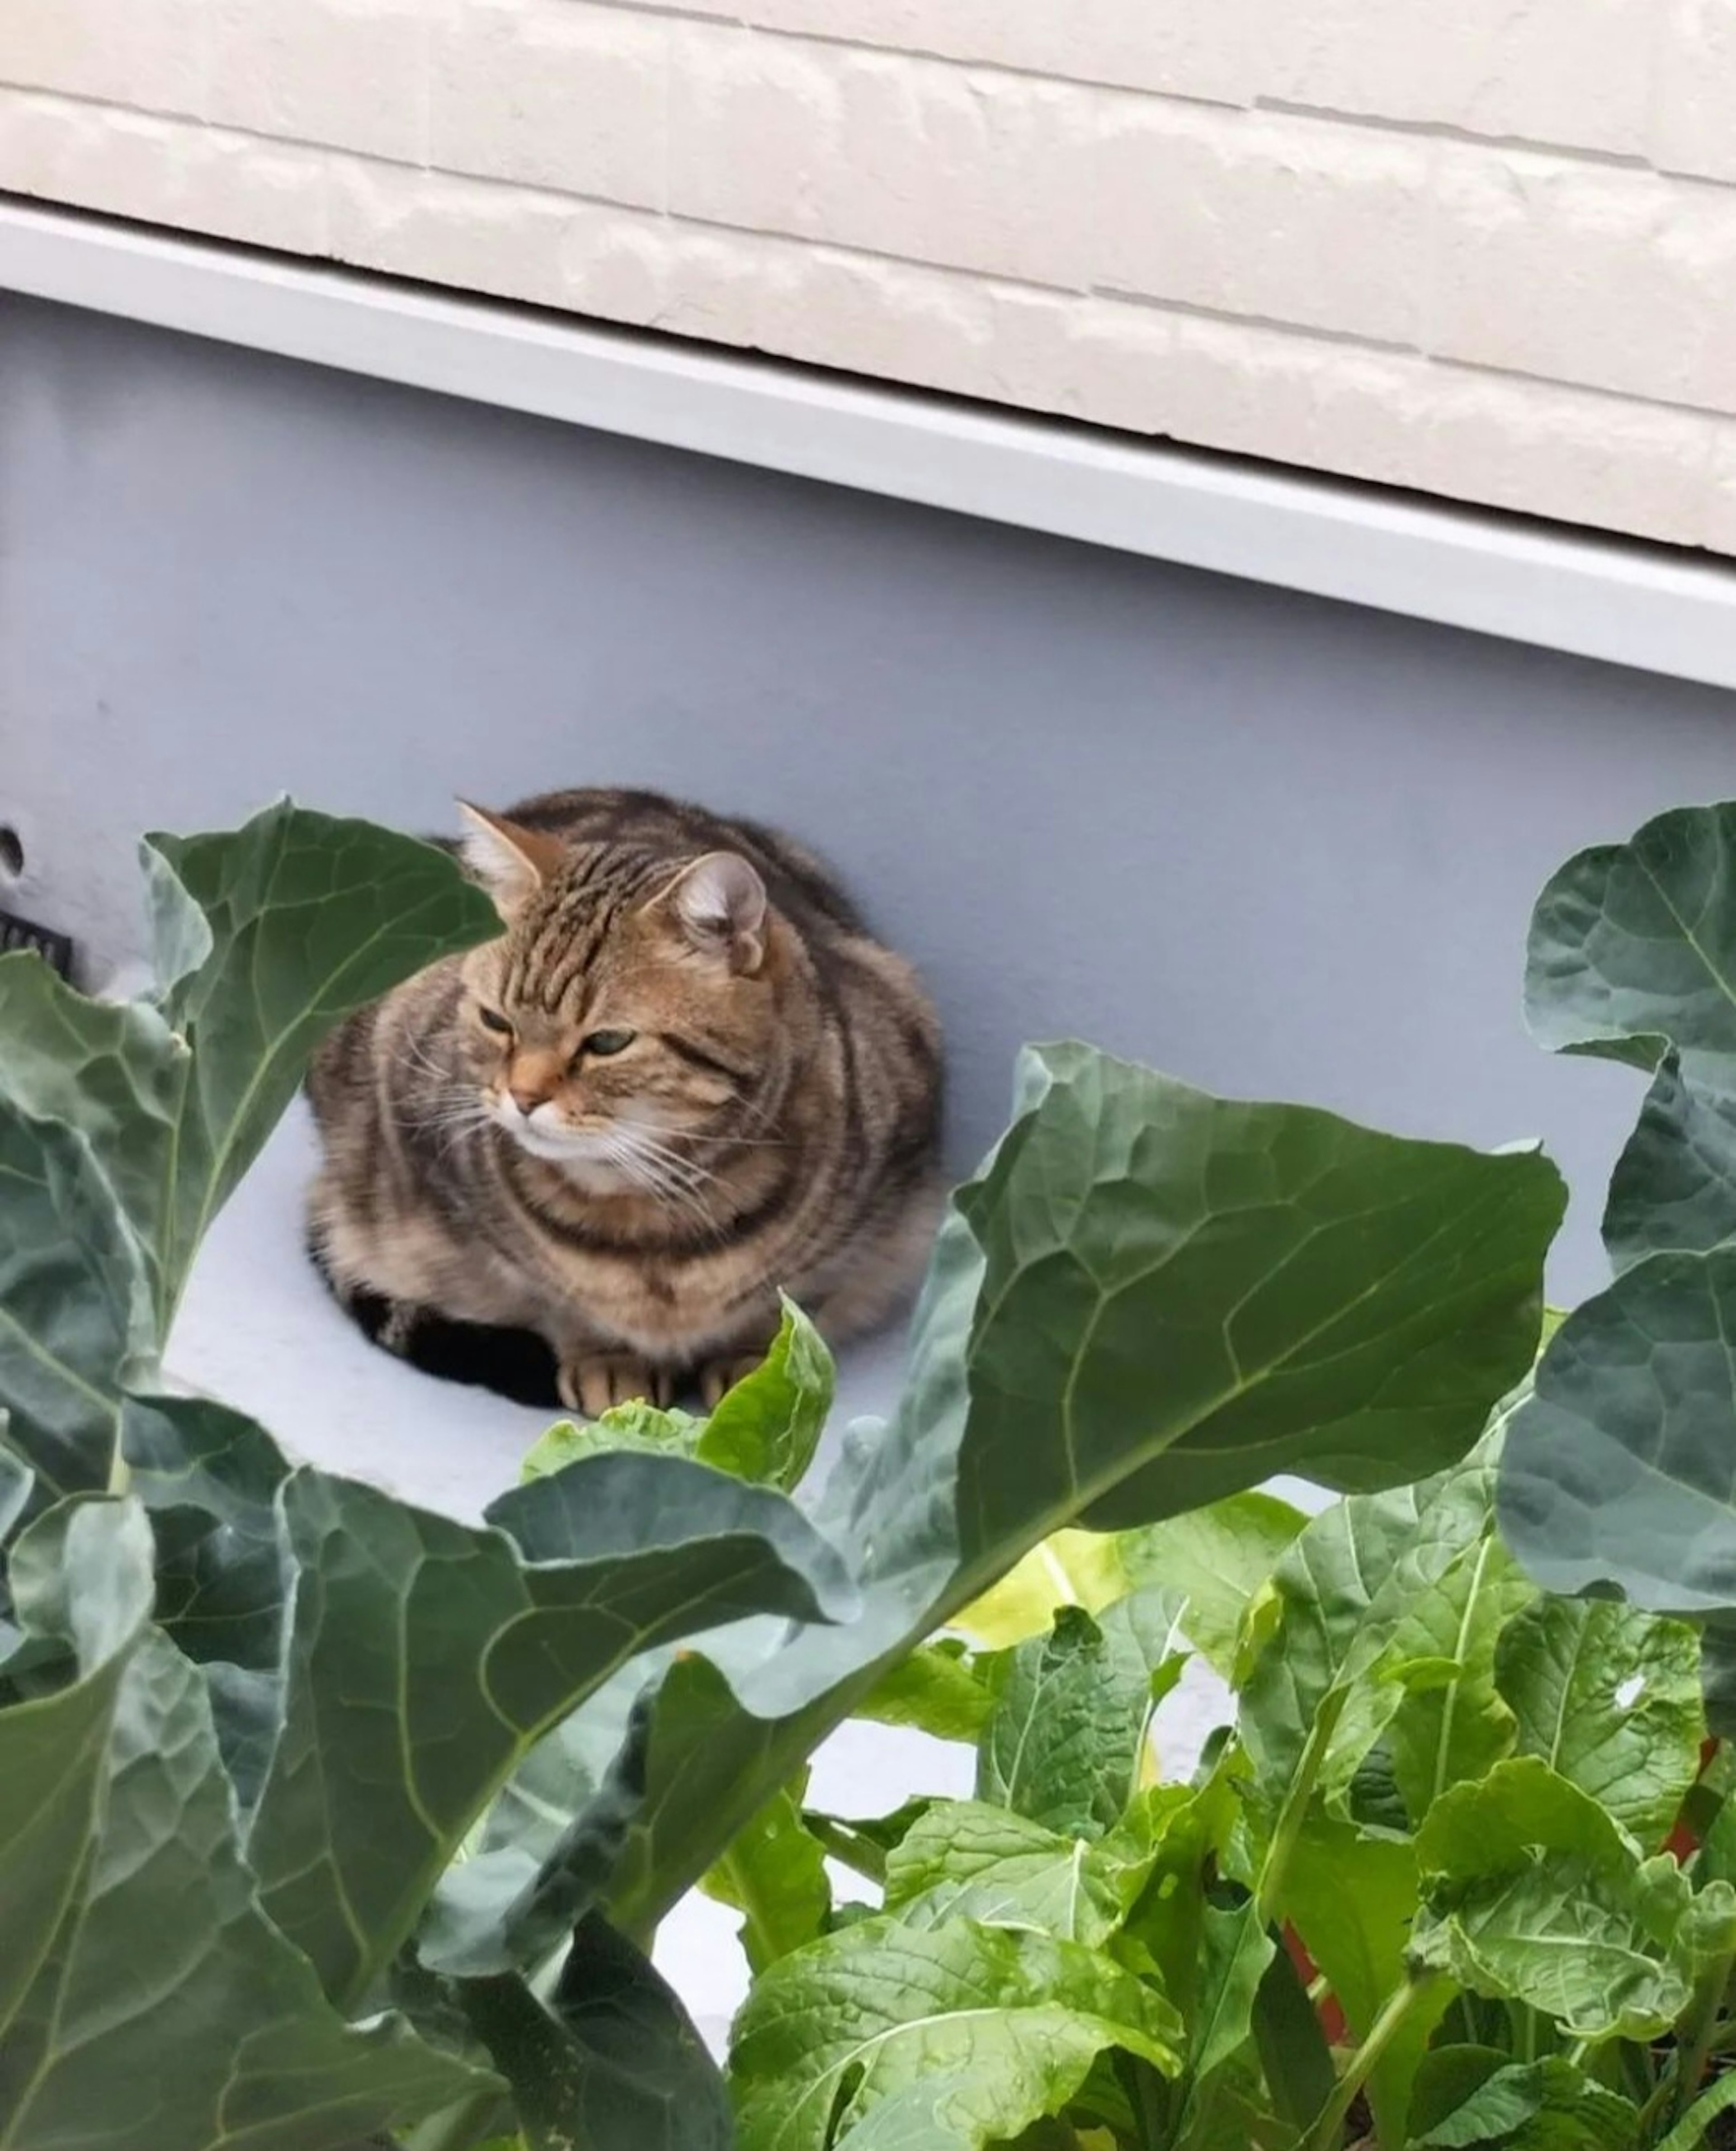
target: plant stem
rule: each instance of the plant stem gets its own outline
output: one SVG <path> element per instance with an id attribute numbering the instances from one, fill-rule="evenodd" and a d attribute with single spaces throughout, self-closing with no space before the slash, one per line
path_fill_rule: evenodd
<path id="1" fill-rule="evenodd" d="M 1675 2062 L 1667 2083 L 1668 2114 L 1672 2123 L 1681 2121 L 1694 2101 L 1715 2042 L 1733 1970 L 1736 1970 L 1736 1950 L 1718 1957 L 1697 1985 L 1683 2037 L 1678 2038 Z"/>
<path id="2" fill-rule="evenodd" d="M 1284 1799 L 1261 1872 L 1256 1895 L 1261 1925 L 1269 1926 L 1276 1921 L 1283 1889 L 1330 1744 L 1348 1698 L 1348 1688 L 1330 1690 L 1319 1706 L 1294 1775 Z"/>
<path id="3" fill-rule="evenodd" d="M 1349 2112 L 1402 2025 L 1425 1994 L 1439 1982 L 1442 1974 L 1430 1971 L 1412 1977 L 1389 1997 L 1360 2046 L 1349 2059 L 1334 2092 L 1300 2144 L 1298 2151 L 1337 2151 Z"/>

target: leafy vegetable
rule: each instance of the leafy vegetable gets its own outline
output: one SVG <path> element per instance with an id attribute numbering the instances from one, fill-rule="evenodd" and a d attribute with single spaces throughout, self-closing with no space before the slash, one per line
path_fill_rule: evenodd
<path id="1" fill-rule="evenodd" d="M 882 1921 L 852 1927 L 780 1962 L 760 1982 L 737 2023 L 730 2069 L 743 2151 L 819 2151 L 887 2100 L 916 2091 L 944 2111 L 959 2142 L 974 2148 L 1003 2141 L 1071 2100 L 1100 2053 L 1114 2047 L 1167 2073 L 1177 2067 L 1175 2013 L 1112 1961 L 1075 1943 L 960 1921 L 924 1932 Z M 920 2013 L 898 2007 L 906 1993 L 922 1996 Z"/>
<path id="2" fill-rule="evenodd" d="M 646 1951 L 660 1915 L 701 1878 L 740 1909 L 761 1976 L 731 2058 L 743 2150 L 982 2144 L 1212 2151 L 1223 2136 L 1321 2151 L 1360 2084 L 1397 2113 L 1443 1976 L 1392 1968 L 1388 1926 L 1328 1919 L 1318 1865 L 1338 1831 L 1349 1873 L 1374 1875 L 1379 1835 L 1432 1828 L 1455 1782 L 1542 1733 L 1551 1693 L 1496 1660 L 1503 1625 L 1532 1597 L 1488 1532 L 1488 1459 L 1455 1468 L 1532 1358 L 1561 1184 L 1545 1158 L 1399 1141 L 1301 1107 L 1228 1103 L 1074 1045 L 1026 1055 L 1012 1127 L 944 1227 L 893 1421 L 853 1430 L 818 1496 L 794 1506 L 832 1399 L 830 1359 L 793 1308 L 767 1362 L 702 1422 L 641 1409 L 555 1435 L 478 1529 L 286 1461 L 266 1432 L 215 1403 L 164 1394 L 161 1349 L 202 1232 L 262 1143 L 324 1026 L 428 961 L 497 929 L 491 909 L 437 851 L 281 806 L 233 836 L 158 840 L 146 854 L 160 979 L 153 999 L 119 1009 L 85 1002 L 29 959 L 0 960 L 0 1518 L 8 1536 L 0 1597 L 0 2139 L 14 2151 L 106 2140 L 132 2151 L 353 2146 L 409 2131 L 416 2151 L 488 2143 L 721 2151 L 731 2128 L 719 2077 Z M 844 1825 L 802 1808 L 805 1758 L 858 1709 L 979 1742 L 981 1802 L 917 1804 L 882 1825 Z M 1720 1877 L 1672 1896 L 1643 1860 L 1633 1906 L 1599 1868 L 1600 1901 L 1632 1916 L 1657 1994 L 1686 1978 L 1691 2057 L 1727 1938 Z M 1188 1645 L 1244 1688 L 1243 1729 L 1192 1786 L 1151 1786 L 1146 1723 Z M 1337 2074 L 1306 2033 L 1278 1924 L 1290 1918 L 1366 1973 L 1358 2053 Z M 1671 1757 L 1627 1759 L 1614 1780 L 1635 1819 L 1660 1815 L 1688 1734 L 1679 1660 L 1639 1629 L 1607 1642 L 1656 1678 Z M 1428 1868 L 1427 1931 L 1496 1956 L 1478 1875 Z M 1343 1541 L 1252 1490 L 1277 1469 L 1353 1494 Z M 828 1853 L 884 1881 L 878 1916 L 830 1905 Z M 1569 1673 L 1608 1720 L 1622 1685 Z M 1684 1939 L 1652 1946 L 1653 1896 Z"/>

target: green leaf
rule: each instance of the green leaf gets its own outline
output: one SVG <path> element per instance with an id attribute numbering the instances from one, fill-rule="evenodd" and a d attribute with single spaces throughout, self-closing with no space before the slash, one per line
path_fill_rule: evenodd
<path id="1" fill-rule="evenodd" d="M 1179 2021 L 1156 1994 L 1101 1954 L 1045 1936 L 954 1922 L 921 1933 L 883 1919 L 853 1926 L 782 1961 L 758 1982 L 736 2022 L 729 2071 L 743 2151 L 818 2151 L 868 2118 L 879 2103 L 922 2086 L 970 2151 L 1015 2136 L 1036 2119 L 1063 2110 L 1101 2052 L 1116 2047 L 1173 2074 Z"/>
<path id="2" fill-rule="evenodd" d="M 509 1976 L 463 1982 L 457 1991 L 470 2022 L 509 2083 L 528 2150 L 531 2151 L 734 2151 L 734 2133 L 720 2075 L 677 1997 L 641 1954 L 605 1922 L 593 1916 L 579 1927 L 554 1992 L 545 2007 L 519 1980 Z"/>
<path id="3" fill-rule="evenodd" d="M 1530 932 L 1526 1006 L 1532 1032 L 1546 1048 L 1595 1053 L 1649 1070 L 1656 1065 L 1664 1040 L 1679 1046 L 1690 1075 L 1736 1078 L 1736 971 L 1728 961 L 1736 944 L 1736 805 L 1674 810 L 1648 822 L 1625 844 L 1600 846 L 1579 854 L 1553 876 L 1537 902 Z M 1736 1091 L 1736 1079 L 1718 1086 Z"/>
<path id="4" fill-rule="evenodd" d="M 161 1248 L 172 1305 L 206 1226 L 245 1172 L 295 1093 L 311 1050 L 332 1025 L 441 957 L 498 936 L 500 922 L 485 893 L 464 878 L 448 853 L 363 822 L 336 820 L 281 802 L 266 809 L 236 833 L 150 838 L 144 856 L 152 892 L 164 1015 L 193 1045 L 193 1072 L 175 1114 L 171 1189 Z M 203 914 L 205 938 L 188 919 L 187 904 Z"/>
<path id="5" fill-rule="evenodd" d="M 244 1813 L 251 1813 L 264 1781 L 281 1721 L 282 1664 L 289 1576 L 276 1499 L 290 1469 L 272 1440 L 254 1421 L 204 1399 L 128 1397 L 123 1403 L 120 1444 L 132 1489 L 149 1509 L 156 1546 L 156 1617 L 159 1626 L 205 1674 L 220 1744 Z"/>
<path id="6" fill-rule="evenodd" d="M 1256 1996 L 1251 2027 L 1268 2090 L 1281 2124 L 1287 2124 L 1286 2144 L 1296 2143 L 1335 2093 L 1339 2078 L 1317 2012 L 1288 1948 L 1276 1951 Z"/>
<path id="7" fill-rule="evenodd" d="M 1139 1777 L 1152 1704 L 1154 1674 L 1175 1652 L 1174 1608 L 1163 1593 L 1119 1602 L 1097 1622 L 1077 1607 L 1060 1610 L 1051 1637 L 1021 1644 L 1013 1653 L 979 1748 L 976 1796 L 1069 1835 L 1100 1837 L 1121 1818 Z"/>
<path id="8" fill-rule="evenodd" d="M 462 1858 L 442 1876 L 418 1931 L 414 1946 L 418 1961 L 430 1971 L 445 1977 L 479 1978 L 511 1973 L 539 1974 L 581 1921 L 593 1911 L 612 1874 L 644 1794 L 650 1708 L 643 1703 L 635 1714 L 624 1744 L 595 1790 L 539 1857 L 525 1844 L 500 1844 Z"/>
<path id="9" fill-rule="evenodd" d="M 275 1669 L 281 1653 L 286 1581 L 276 1504 L 290 1468 L 269 1435 L 247 1417 L 205 1399 L 129 1396 L 124 1407 L 122 1438 L 130 1487 L 150 1511 L 158 1541 L 155 1618 L 190 1658 L 201 1665 L 220 1661 L 259 1671 Z"/>
<path id="10" fill-rule="evenodd" d="M 1452 1146 L 1403 1142 L 1308 1108 L 1228 1103 L 1079 1047 L 1050 1047 L 1027 1060 L 1025 1108 L 983 1177 L 958 1198 L 999 1286 L 970 1358 L 972 1411 L 986 1423 L 961 1455 L 959 1509 L 967 1547 L 984 1548 L 1020 1533 L 1030 1496 L 1018 1479 L 1049 1483 L 1057 1523 L 1079 1512 L 1091 1528 L 1126 1528 L 1193 1510 L 1287 1469 L 1345 1491 L 1371 1491 L 1458 1460 L 1480 1434 L 1492 1404 L 1530 1365 L 1541 1317 L 1540 1262 L 1565 1207 L 1561 1177 L 1539 1152 L 1485 1156 Z M 1060 1403 L 1061 1440 L 1030 1445 L 1022 1475 L 996 1468 L 995 1434 L 1026 1425 L 1035 1398 Z M 1044 1198 L 1032 1202 L 1017 1192 L 1031 1171 L 1046 1169 Z M 1150 1382 L 1153 1336 L 1162 1338 L 1163 1383 Z M 1143 1460 L 1128 1455 L 1130 1421 L 1146 1430 Z"/>
<path id="11" fill-rule="evenodd" d="M 284 804 L 271 808 L 235 834 L 159 840 L 144 854 L 166 976 L 158 1004 L 107 1005 L 84 999 L 33 956 L 0 959 L 0 1405 L 13 1414 L 12 1436 L 50 1493 L 99 1490 L 109 1485 L 114 1460 L 119 1390 L 130 1367 L 148 1378 L 203 1233 L 294 1094 L 310 1052 L 328 1025 L 438 956 L 499 931 L 491 905 L 440 852 L 359 822 L 338 822 Z"/>
<path id="12" fill-rule="evenodd" d="M 999 1583 L 955 1616 L 951 1625 L 980 1648 L 1000 1652 L 1050 1631 L 1057 1611 L 1076 1605 L 1096 1617 L 1133 1588 L 1121 1556 L 1129 1535 L 1068 1530 L 1059 1531 L 1026 1554 Z"/>
<path id="13" fill-rule="evenodd" d="M 1208 1906 L 1204 1914 L 1204 1946 L 1198 2004 L 1191 2026 L 1187 2061 L 1188 2088 L 1182 2125 L 1206 2103 L 1212 2080 L 1228 2066 L 1243 2057 L 1253 2039 L 1253 2016 L 1258 1996 L 1277 1948 L 1260 1919 L 1257 1906 L 1251 1900 L 1234 1910 Z"/>
<path id="14" fill-rule="evenodd" d="M 720 1641 L 716 1653 L 739 1698 L 690 1682 L 665 1693 L 640 1852 L 613 1900 L 616 1918 L 633 1932 L 657 1920 L 747 1819 L 893 1664 L 946 1625 L 1029 1551 L 1076 1517 L 1095 1526 L 1147 1525 L 1296 1468 L 1332 1485 L 1398 1482 L 1463 1453 L 1532 1359 L 1540 1312 L 1541 1257 L 1561 1213 L 1560 1177 L 1535 1153 L 1490 1156 L 1374 1135 L 1308 1109 L 1224 1103 L 1150 1072 L 1069 1045 L 1026 1055 L 1013 1126 L 944 1224 L 913 1336 L 909 1382 L 891 1426 L 848 1441 L 818 1511 L 826 1530 L 860 1558 L 864 1616 L 847 1629 L 770 1641 L 759 1631 Z"/>
<path id="15" fill-rule="evenodd" d="M 706 1895 L 745 1916 L 740 1937 L 751 1968 L 756 1975 L 820 1935 L 832 1911 L 832 1892 L 825 1866 L 826 1850 L 805 1825 L 797 1795 L 786 1790 L 774 1796 L 737 1837 L 701 1885 Z"/>
<path id="16" fill-rule="evenodd" d="M 814 1456 L 831 1410 L 835 1385 L 835 1367 L 830 1350 L 806 1315 L 786 1298 L 778 1334 L 764 1362 L 726 1393 L 706 1423 L 696 1450 L 699 1460 L 750 1481 L 792 1491 L 802 1480 Z"/>
<path id="17" fill-rule="evenodd" d="M 1440 2112 L 1411 2140 L 1418 2151 L 1475 2151 L 1475 2147 L 1501 2147 L 1501 2151 L 1630 2151 L 1637 2140 L 1638 2114 L 1630 2102 L 1593 2082 L 1561 2056 L 1497 2067 L 1482 2077 L 1463 2100 Z"/>
<path id="18" fill-rule="evenodd" d="M 11 1571 L 21 1617 L 34 1632 L 64 1636 L 77 1649 L 79 1677 L 67 1688 L 0 1713 L 0 1901 L 6 1905 L 7 1946 L 0 1969 L 0 2138 L 15 2151 L 43 2151 L 75 2142 L 175 2145 L 176 2151 L 216 2151 L 240 2139 L 260 2151 L 331 2151 L 420 2119 L 490 2088 L 492 2079 L 426 2047 L 394 2017 L 352 2028 L 331 2011 L 307 1963 L 262 1916 L 236 1842 L 232 1795 L 217 1754 L 202 1681 L 189 1663 L 148 1625 L 150 1541 L 142 1511 L 132 1504 L 84 1501 L 55 1508 L 18 1542 Z"/>
<path id="19" fill-rule="evenodd" d="M 914 1728 L 944 1740 L 975 1744 L 995 1708 L 995 1693 L 982 1663 L 973 1658 L 963 1641 L 944 1639 L 919 1647 L 890 1668 L 855 1708 L 856 1717 L 889 1725 Z"/>
<path id="20" fill-rule="evenodd" d="M 281 1496 L 296 1576 L 284 1730 L 255 1820 L 251 1848 L 271 1917 L 312 1961 L 333 1998 L 357 2002 L 407 1939 L 437 1878 L 531 1746 L 633 1657 L 706 1627 L 757 1612 L 811 1620 L 850 1610 L 851 1593 L 836 1555 L 783 1497 L 681 1460 L 619 1455 L 600 1457 L 509 1493 L 490 1512 L 495 1528 L 474 1530 L 406 1507 L 370 1489 L 302 1470 Z"/>
<path id="21" fill-rule="evenodd" d="M 1736 1008 L 1735 807 L 1724 805 L 1673 811 L 1645 825 L 1627 844 L 1601 847 L 1572 860 L 1546 886 L 1533 918 L 1527 977 L 1527 1013 L 1540 1042 L 1557 1050 L 1604 1055 L 1657 1072 L 1637 1126 L 1617 1168 L 1605 1219 L 1605 1237 L 1618 1269 L 1661 1250 L 1707 1250 L 1736 1234 Z"/>
<path id="22" fill-rule="evenodd" d="M 681 1411 L 661 1410 L 645 1402 L 635 1401 L 613 1409 L 595 1421 L 558 1421 L 539 1439 L 525 1458 L 521 1475 L 524 1481 L 551 1476 L 573 1464 L 599 1455 L 622 1452 L 692 1458 L 696 1453 L 703 1423 Z"/>
<path id="23" fill-rule="evenodd" d="M 1269 1493 L 1253 1491 L 1232 1496 L 1204 1508 L 1121 1536 L 1116 1544 L 1131 1585 L 1160 1584 L 1183 1601 L 1179 1618 L 1183 1635 L 1223 1679 L 1233 1678 L 1237 1645 L 1248 1605 L 1266 1583 L 1308 1521 L 1302 1512 Z"/>
<path id="24" fill-rule="evenodd" d="M 1141 1807 L 1125 1826 L 1097 1842 L 1060 1833 L 1001 1808 L 975 1802 L 934 1802 L 886 1856 L 885 1907 L 908 1926 L 927 1930 L 954 1919 L 1035 1931 L 1094 1948 L 1102 1948 L 1122 1925 L 1152 1871 L 1164 1808 Z M 1164 1805 L 1178 1805 L 1187 1796 L 1178 1789 L 1167 1789 Z"/>
<path id="25" fill-rule="evenodd" d="M 1541 1586 L 1563 1595 L 1622 1596 L 1653 1612 L 1705 1617 L 1736 1607 L 1736 1509 L 1728 1460 L 1736 1443 L 1736 1368 L 1728 1341 L 1736 1332 L 1736 1248 L 1698 1254 L 1658 1254 L 1635 1265 L 1568 1318 L 1538 1369 L 1532 1392 L 1511 1418 L 1501 1462 L 1500 1511 L 1502 1534 Z"/>
<path id="26" fill-rule="evenodd" d="M 1687 2008 L 1710 1931 L 1736 1916 L 1736 1893 L 1715 1882 L 1696 1900 L 1687 1877 L 1668 1855 L 1642 1862 L 1634 1842 L 1594 1800 L 1532 1757 L 1501 1764 L 1481 1783 L 1456 1787 L 1435 1804 L 1416 1841 L 1424 1876 L 1424 1909 L 1412 1941 L 1416 1962 L 1450 1971 L 1460 1984 L 1490 1998 L 1521 2001 L 1557 2022 L 1573 2039 L 1656 2039 Z"/>
<path id="27" fill-rule="evenodd" d="M 1292 1924 L 1341 2007 L 1357 2040 L 1369 2037 L 1389 1998 L 1404 1983 L 1406 1951 L 1420 1899 L 1416 1855 L 1409 1840 L 1367 1835 L 1317 1809 L 1309 1814 L 1288 1861 L 1278 1912 Z M 1369 2079 L 1368 2092 L 1382 2142 L 1404 2143 L 1414 2073 L 1451 1993 L 1445 1987 L 1409 2011 Z"/>
<path id="28" fill-rule="evenodd" d="M 1116 1944 L 1116 1954 L 1130 1965 L 1154 1971 L 1162 1989 L 1190 2025 L 1196 2022 L 1201 2008 L 1200 1981 L 1205 1958 L 1205 1911 L 1219 1876 L 1236 1873 L 1235 1842 L 1245 1820 L 1242 1800 L 1242 1759 L 1232 1746 L 1226 1748 L 1197 1786 L 1156 1788 L 1141 1794 L 1124 1827 L 1136 1826 L 1140 1809 L 1149 1808 L 1156 1853 L 1146 1887 Z"/>
<path id="29" fill-rule="evenodd" d="M 1437 1580 L 1420 1591 L 1392 1631 L 1385 1649 L 1389 1662 L 1400 1668 L 1438 1656 L 1457 1669 L 1443 1684 L 1413 1683 L 1393 1716 L 1385 1734 L 1396 1786 L 1415 1823 L 1450 1786 L 1478 1778 L 1514 1749 L 1517 1734 L 1514 1715 L 1497 1690 L 1494 1667 L 1496 1644 L 1505 1626 L 1535 1597 L 1534 1588 L 1491 1530 L 1459 1553 Z"/>
<path id="30" fill-rule="evenodd" d="M 43 1497 L 105 1490 L 113 1473 L 118 1435 L 119 1389 L 136 1355 L 145 1354 L 151 1334 L 146 1278 L 140 1253 L 86 1139 L 74 1130 L 27 1117 L 6 1099 L 4 1071 L 0 1071 L 0 1402 L 9 1449 L 29 1470 Z M 38 958 L 0 957 L 0 990 L 13 967 L 27 964 L 51 976 Z M 10 1047 L 0 1023 L 0 1062 Z"/>
<path id="31" fill-rule="evenodd" d="M 33 1475 L 22 1460 L 0 1445 L 0 1541 L 4 1540 L 27 1509 L 33 1483 Z M 5 1416 L 0 1414 L 0 1444 L 3 1445 L 7 1429 Z"/>
<path id="32" fill-rule="evenodd" d="M 1736 2072 L 1722 2076 L 1698 2098 L 1682 2121 L 1658 2147 L 1658 2151 L 1698 2151 L 1700 2147 L 1710 2142 L 1709 2129 L 1713 2120 L 1736 2106 Z"/>
<path id="33" fill-rule="evenodd" d="M 1736 1237 L 1736 1096 L 1690 1082 L 1674 1053 L 1665 1055 L 1642 1104 L 1639 1120 L 1617 1164 L 1604 1215 L 1603 1236 L 1616 1269 L 1623 1270 L 1653 1252 L 1704 1251 Z"/>
<path id="34" fill-rule="evenodd" d="M 1708 1734 L 1727 1742 L 1736 1741 L 1736 1627 L 1713 1619 L 1708 1622 L 1701 1634 L 1701 1665 L 1702 1690 Z"/>
<path id="35" fill-rule="evenodd" d="M 1694 1629 L 1613 1603 L 1545 1598 L 1518 1612 L 1501 1636 L 1496 1657 L 1497 1683 L 1517 1723 L 1519 1752 L 1539 1757 L 1597 1801 L 1642 1844 L 1657 1845 L 1668 1834 L 1698 1773 L 1705 1725 L 1700 1692 L 1699 1639 Z"/>
<path id="36" fill-rule="evenodd" d="M 1475 1774 L 1512 1745 L 1513 1723 L 1493 1690 L 1492 1647 L 1501 1622 L 1531 1593 L 1490 1531 L 1494 1477 L 1487 1465 L 1477 1460 L 1437 1480 L 1376 1497 L 1351 1497 L 1312 1519 L 1280 1561 L 1271 1583 L 1279 1616 L 1243 1687 L 1241 1732 L 1267 1805 L 1275 1808 L 1288 1789 L 1329 1696 L 1345 1698 L 1320 1783 L 1329 1796 L 1342 1803 L 1357 1769 L 1379 1739 L 1386 1742 L 1395 1779 L 1414 1819 L 1455 1774 Z"/>

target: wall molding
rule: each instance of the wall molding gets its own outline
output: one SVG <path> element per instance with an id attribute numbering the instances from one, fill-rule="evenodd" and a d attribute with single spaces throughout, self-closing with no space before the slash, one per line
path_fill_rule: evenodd
<path id="1" fill-rule="evenodd" d="M 1028 418 L 635 333 L 23 202 L 0 200 L 0 288 L 246 347 L 914 503 L 1692 681 L 1736 688 L 1736 566 L 1635 541 L 1605 538 Z"/>

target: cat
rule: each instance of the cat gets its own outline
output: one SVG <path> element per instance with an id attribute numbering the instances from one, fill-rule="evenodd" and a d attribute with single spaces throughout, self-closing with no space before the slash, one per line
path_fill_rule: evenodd
<path id="1" fill-rule="evenodd" d="M 938 1222 L 943 1077 L 939 1023 L 912 966 L 873 939 L 851 901 L 807 849 L 775 831 L 641 791 L 574 790 L 533 798 L 502 816 L 467 806 L 461 863 L 492 896 L 504 931 L 483 946 L 437 963 L 342 1025 L 316 1054 L 307 1083 L 325 1157 L 309 1197 L 310 1247 L 340 1299 L 407 1357 L 428 1325 L 535 1333 L 551 1350 L 560 1402 L 591 1418 L 635 1399 L 666 1406 L 692 1388 L 709 1408 L 765 1354 L 787 1292 L 833 1344 L 875 1327 L 903 1301 L 923 1268 Z"/>

